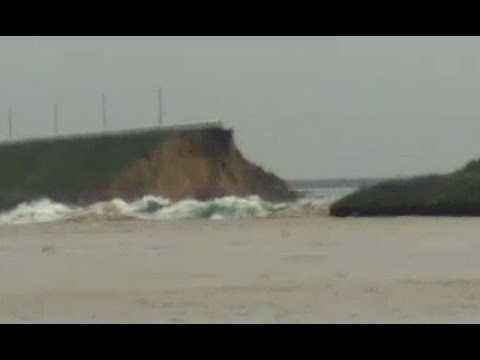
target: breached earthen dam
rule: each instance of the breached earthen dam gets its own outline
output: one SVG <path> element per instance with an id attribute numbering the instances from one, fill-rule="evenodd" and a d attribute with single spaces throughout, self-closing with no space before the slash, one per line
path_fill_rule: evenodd
<path id="1" fill-rule="evenodd" d="M 225 196 L 240 196 L 257 195 L 265 200 L 273 202 L 294 201 L 297 196 L 282 179 L 247 160 L 236 147 L 231 129 L 224 129 L 220 122 L 184 126 L 158 127 L 126 131 L 76 135 L 57 138 L 45 138 L 11 141 L 0 144 L 0 210 L 12 208 L 20 203 L 46 197 L 64 203 L 81 205 L 118 198 L 132 200 L 148 194 L 159 195 L 174 201 L 185 199 L 207 200 Z"/>

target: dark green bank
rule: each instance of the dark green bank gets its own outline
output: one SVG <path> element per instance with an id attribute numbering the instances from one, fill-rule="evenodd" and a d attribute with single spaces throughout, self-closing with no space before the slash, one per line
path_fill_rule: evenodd
<path id="1" fill-rule="evenodd" d="M 397 216 L 408 215 L 431 216 L 480 216 L 480 160 L 472 161 L 463 168 L 450 174 L 421 176 L 408 179 L 398 179 L 388 180 L 372 186 L 362 188 L 334 203 L 330 208 L 330 214 L 337 217 L 356 216 Z"/>

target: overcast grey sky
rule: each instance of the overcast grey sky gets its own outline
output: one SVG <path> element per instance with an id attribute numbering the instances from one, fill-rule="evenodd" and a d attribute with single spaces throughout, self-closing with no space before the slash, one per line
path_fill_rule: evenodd
<path id="1" fill-rule="evenodd" d="M 155 88 L 163 87 L 165 122 L 169 124 L 214 120 L 220 120 L 235 130 L 237 143 L 247 157 L 284 177 L 293 178 L 393 176 L 453 170 L 472 158 L 480 157 L 480 38 L 476 37 L 0 37 L 0 135 L 0 139 L 6 139 L 8 106 L 14 107 L 15 132 L 17 137 L 44 136 L 52 131 L 52 103 L 58 103 L 61 132 L 69 134 L 100 129 L 102 124 L 100 101 L 101 92 L 105 92 L 111 129 L 121 129 L 154 125 L 157 120 Z"/>

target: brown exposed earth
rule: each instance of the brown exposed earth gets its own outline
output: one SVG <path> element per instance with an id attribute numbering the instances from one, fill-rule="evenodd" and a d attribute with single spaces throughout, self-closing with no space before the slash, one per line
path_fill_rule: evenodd
<path id="1" fill-rule="evenodd" d="M 277 202 L 294 200 L 298 195 L 290 190 L 287 183 L 273 174 L 266 171 L 247 160 L 236 147 L 233 140 L 232 131 L 224 130 L 219 131 L 178 134 L 172 135 L 151 152 L 136 161 L 114 178 L 104 193 L 107 198 L 119 197 L 129 199 L 148 194 L 157 194 L 175 201 L 187 198 L 203 200 L 232 195 L 239 196 L 257 195 L 268 201 Z"/>

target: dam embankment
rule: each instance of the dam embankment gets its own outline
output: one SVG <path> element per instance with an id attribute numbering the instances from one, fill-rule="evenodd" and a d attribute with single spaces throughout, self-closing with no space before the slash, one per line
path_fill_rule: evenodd
<path id="1" fill-rule="evenodd" d="M 23 202 L 45 197 L 64 203 L 84 205 L 89 203 L 117 198 L 131 200 L 147 194 L 159 195 L 174 201 L 187 198 L 206 200 L 229 195 L 240 196 L 257 195 L 267 201 L 278 202 L 294 200 L 297 196 L 282 179 L 256 165 L 245 158 L 235 144 L 232 130 L 223 128 L 218 122 L 193 126 L 161 127 L 110 133 L 75 135 L 69 137 L 36 139 L 0 143 L 0 210 L 9 209 Z"/>

